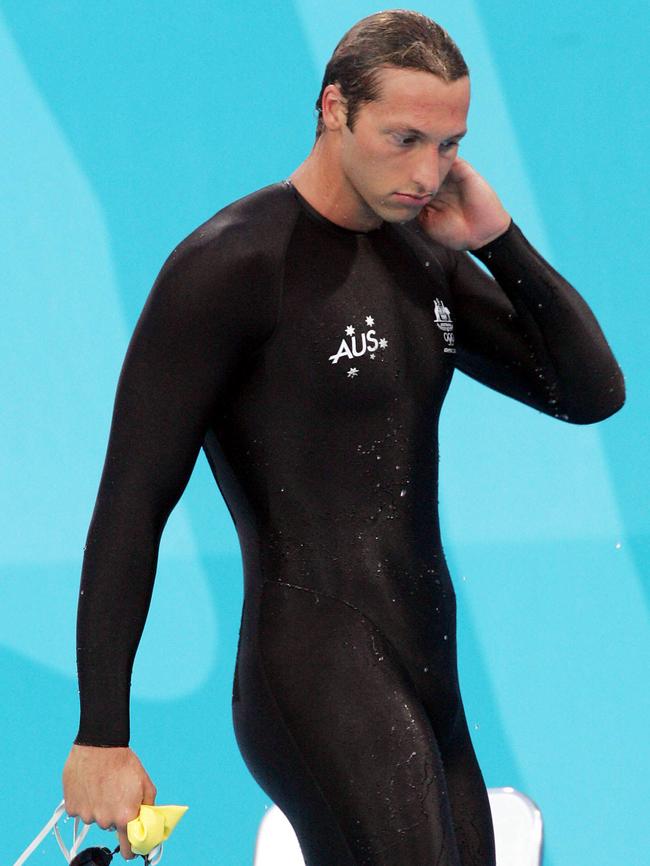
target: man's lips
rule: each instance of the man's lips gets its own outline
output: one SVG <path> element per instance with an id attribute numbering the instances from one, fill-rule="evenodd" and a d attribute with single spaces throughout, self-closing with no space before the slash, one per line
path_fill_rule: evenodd
<path id="1" fill-rule="evenodd" d="M 417 196 L 398 192 L 393 194 L 396 199 L 401 202 L 407 204 L 414 206 L 422 206 L 431 200 L 432 196 L 431 195 Z"/>

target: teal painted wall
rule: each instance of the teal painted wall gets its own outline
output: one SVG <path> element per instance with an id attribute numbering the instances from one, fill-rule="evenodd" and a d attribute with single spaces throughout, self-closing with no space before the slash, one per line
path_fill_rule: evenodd
<path id="1" fill-rule="evenodd" d="M 614 2 L 535 7 L 504 0 L 460 0 L 452 7 L 434 2 L 415 6 L 450 29 L 471 67 L 473 98 L 463 153 L 491 183 L 531 241 L 582 292 L 598 316 L 626 376 L 629 400 L 622 411 L 599 425 L 580 427 L 553 420 L 457 375 L 444 408 L 441 433 L 441 504 L 446 550 L 458 594 L 461 686 L 477 752 L 488 786 L 513 785 L 536 800 L 545 818 L 545 866 L 596 866 L 645 862 L 650 841 L 644 807 L 650 800 L 648 611 L 650 600 L 649 416 L 646 252 L 648 165 L 647 3 L 627 3 L 623 20 Z M 358 18 L 382 8 L 362 2 L 224 2 L 90 3 L 74 0 L 0 0 L 0 200 L 2 280 L 2 538 L 0 546 L 0 677 L 4 697 L 0 728 L 0 802 L 5 808 L 0 860 L 11 864 L 44 823 L 61 797 L 60 773 L 78 724 L 73 623 L 83 547 L 102 467 L 117 376 L 130 333 L 158 269 L 176 242 L 227 202 L 288 175 L 312 147 L 315 100 L 326 60 L 341 34 Z M 133 745 L 159 788 L 158 801 L 188 803 L 191 808 L 165 852 L 167 866 L 187 861 L 196 838 L 198 854 L 226 866 L 251 864 L 255 832 L 269 801 L 246 770 L 231 729 L 230 694 L 242 595 L 240 552 L 230 517 L 202 456 L 162 538 L 156 592 L 133 674 Z M 54 863 L 60 856 L 52 838 L 42 847 Z"/>

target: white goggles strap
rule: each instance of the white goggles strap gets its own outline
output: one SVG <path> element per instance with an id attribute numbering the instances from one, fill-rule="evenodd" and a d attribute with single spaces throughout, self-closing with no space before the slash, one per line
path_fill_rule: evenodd
<path id="1" fill-rule="evenodd" d="M 151 850 L 147 856 L 145 863 L 149 866 L 155 866 L 159 863 L 162 858 L 163 850 L 163 843 L 161 843 Z"/>
<path id="2" fill-rule="evenodd" d="M 14 866 L 22 866 L 28 858 L 47 836 L 52 829 L 53 831 L 67 864 L 76 856 L 81 843 L 90 829 L 90 825 L 84 825 L 82 831 L 77 835 L 79 823 L 81 823 L 79 817 L 75 818 L 73 832 L 73 843 L 69 851 L 63 841 L 57 823 L 65 812 L 65 802 L 63 799 L 56 808 L 52 816 L 33 841 L 13 865 Z"/>
<path id="3" fill-rule="evenodd" d="M 12 866 L 22 866 L 29 857 L 47 836 L 49 832 L 53 830 L 56 840 L 68 865 L 76 855 L 82 842 L 90 829 L 90 825 L 85 825 L 78 835 L 78 827 L 81 822 L 79 818 L 75 816 L 73 828 L 73 843 L 70 849 L 68 850 L 61 836 L 58 826 L 58 822 L 65 812 L 65 802 L 63 799 L 56 808 L 52 816 L 36 837 Z M 162 858 L 163 850 L 163 842 L 149 852 L 145 862 L 150 866 L 157 866 Z"/>

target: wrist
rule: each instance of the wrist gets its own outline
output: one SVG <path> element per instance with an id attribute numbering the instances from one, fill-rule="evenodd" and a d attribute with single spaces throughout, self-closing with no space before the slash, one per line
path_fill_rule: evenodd
<path id="1" fill-rule="evenodd" d="M 505 218 L 501 226 L 489 235 L 484 238 L 478 243 L 467 249 L 471 252 L 482 249 L 498 239 L 504 236 L 512 226 L 513 221 L 509 214 L 506 214 Z"/>

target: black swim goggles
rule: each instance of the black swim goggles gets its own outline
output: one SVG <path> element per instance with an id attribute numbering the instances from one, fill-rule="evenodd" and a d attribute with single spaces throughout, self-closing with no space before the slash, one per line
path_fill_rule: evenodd
<path id="1" fill-rule="evenodd" d="M 114 855 L 120 850 L 120 844 L 111 852 L 107 847 L 93 847 L 85 849 L 77 854 L 69 863 L 69 866 L 108 866 L 112 860 Z"/>

